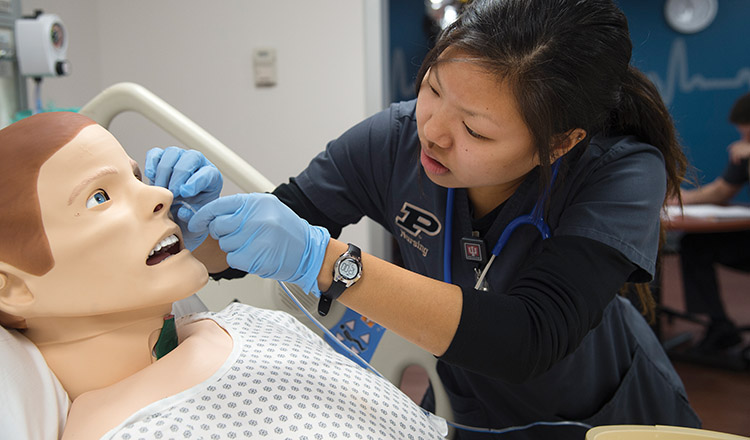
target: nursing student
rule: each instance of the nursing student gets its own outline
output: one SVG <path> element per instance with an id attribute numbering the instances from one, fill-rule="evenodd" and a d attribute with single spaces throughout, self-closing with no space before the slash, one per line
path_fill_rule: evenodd
<path id="1" fill-rule="evenodd" d="M 319 307 L 324 314 L 331 301 L 338 301 L 433 353 L 458 423 L 475 427 L 492 428 L 569 420 L 591 424 L 660 424 L 698 427 L 701 423 L 689 404 L 683 385 L 641 313 L 617 293 L 627 283 L 646 284 L 654 277 L 660 233 L 659 213 L 667 195 L 677 195 L 686 165 L 670 116 L 653 84 L 630 64 L 632 45 L 625 16 L 610 0 L 476 0 L 442 33 L 420 67 L 417 100 L 397 103 L 358 124 L 333 141 L 299 175 L 268 194 L 233 195 L 197 205 L 197 214 L 185 210 L 177 214 L 187 231 L 211 236 L 198 251 L 215 277 L 231 277 L 247 273 L 293 282 L 321 298 Z M 404 262 L 403 268 L 369 255 L 365 249 L 330 238 L 367 215 L 394 235 Z M 147 158 L 146 176 L 178 193 L 191 172 L 180 165 L 180 150 L 153 150 Z M 536 425 L 498 438 L 583 438 L 580 425 Z M 457 430 L 457 438 L 493 438 L 484 433 Z"/>

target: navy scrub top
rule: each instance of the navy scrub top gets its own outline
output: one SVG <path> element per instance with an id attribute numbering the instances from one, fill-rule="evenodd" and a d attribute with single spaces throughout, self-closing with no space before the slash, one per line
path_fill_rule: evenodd
<path id="1" fill-rule="evenodd" d="M 445 231 L 446 189 L 429 181 L 420 164 L 414 100 L 395 104 L 355 126 L 327 146 L 295 180 L 302 191 L 318 208 L 339 225 L 354 224 L 366 215 L 384 227 L 396 238 L 406 268 L 429 277 L 443 280 L 443 234 L 452 233 L 452 282 L 462 287 L 466 303 L 467 295 L 493 295 L 470 299 L 493 305 L 493 335 L 477 335 L 470 341 L 458 337 L 470 331 L 471 317 L 462 317 L 455 339 L 438 363 L 438 371 L 450 397 L 457 422 L 474 426 L 500 428 L 539 421 L 578 420 L 592 425 L 633 423 L 699 426 L 700 422 L 688 404 L 684 388 L 649 326 L 629 302 L 611 292 L 601 312 L 601 322 L 588 332 L 577 347 L 567 347 L 569 352 L 542 371 L 529 371 L 528 377 L 502 377 L 503 368 L 498 366 L 499 375 L 490 373 L 495 366 L 486 364 L 480 373 L 443 360 L 490 350 L 505 363 L 527 362 L 538 354 L 515 326 L 523 310 L 506 292 L 521 272 L 542 250 L 542 241 L 536 228 L 527 225 L 516 230 L 488 272 L 489 292 L 473 291 L 475 263 L 464 260 L 459 245 L 461 237 L 472 236 L 472 219 L 466 190 L 456 189 L 453 231 Z M 545 219 L 553 237 L 574 236 L 595 240 L 620 252 L 636 267 L 628 281 L 649 282 L 655 273 L 659 232 L 659 214 L 667 185 L 662 155 L 658 150 L 631 137 L 593 138 L 587 147 L 577 146 L 568 153 L 553 188 Z M 536 168 L 499 210 L 484 238 L 490 250 L 508 223 L 519 216 L 530 213 L 541 189 Z M 497 438 L 583 438 L 583 430 L 569 427 L 538 427 Z M 460 438 L 493 438 L 487 435 L 458 431 Z M 566 345 L 565 335 L 551 335 L 560 345 Z"/>

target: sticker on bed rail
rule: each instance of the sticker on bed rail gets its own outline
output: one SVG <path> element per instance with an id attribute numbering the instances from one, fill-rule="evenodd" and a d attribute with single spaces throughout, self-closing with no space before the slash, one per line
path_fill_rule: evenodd
<path id="1" fill-rule="evenodd" d="M 354 311 L 348 308 L 341 319 L 329 330 L 337 339 L 367 362 L 371 360 L 375 350 L 385 331 L 384 327 Z M 351 358 L 351 353 L 345 352 L 336 344 L 329 344 L 340 353 Z M 327 340 L 331 336 L 325 335 Z"/>

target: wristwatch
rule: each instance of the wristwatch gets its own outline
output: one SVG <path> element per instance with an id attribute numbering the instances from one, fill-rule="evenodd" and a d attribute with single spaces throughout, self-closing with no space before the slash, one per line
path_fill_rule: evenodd
<path id="1" fill-rule="evenodd" d="M 347 251 L 342 254 L 334 263 L 333 276 L 333 281 L 330 287 L 326 292 L 322 292 L 320 298 L 318 305 L 318 313 L 322 316 L 327 316 L 333 302 L 343 293 L 346 288 L 350 287 L 360 279 L 362 272 L 361 250 L 349 242 Z"/>

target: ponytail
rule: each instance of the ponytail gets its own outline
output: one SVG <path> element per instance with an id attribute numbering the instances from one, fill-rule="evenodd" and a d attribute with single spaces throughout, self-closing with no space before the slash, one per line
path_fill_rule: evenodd
<path id="1" fill-rule="evenodd" d="M 622 83 L 622 91 L 619 105 L 610 114 L 609 134 L 633 134 L 641 141 L 652 145 L 659 149 L 664 158 L 667 175 L 667 191 L 665 200 L 674 197 L 680 200 L 680 193 L 679 188 L 685 177 L 688 161 L 678 140 L 672 118 L 654 84 L 640 71 L 632 66 L 629 66 Z"/>

